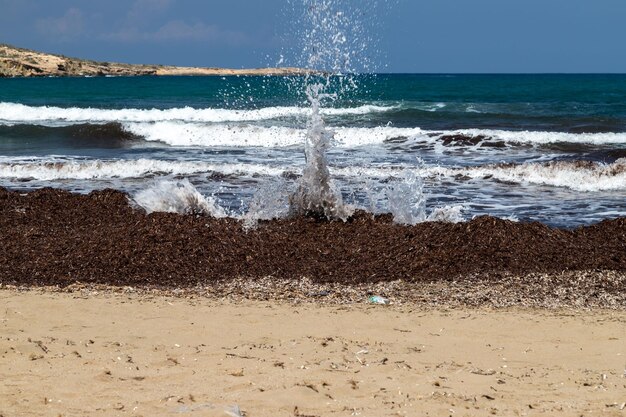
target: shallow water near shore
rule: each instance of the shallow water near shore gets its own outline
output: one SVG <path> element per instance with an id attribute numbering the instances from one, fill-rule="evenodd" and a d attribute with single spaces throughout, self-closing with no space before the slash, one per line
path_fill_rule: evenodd
<path id="1" fill-rule="evenodd" d="M 330 172 L 346 203 L 377 213 L 388 211 L 392 199 L 386 191 L 405 182 L 408 174 L 421 182 L 406 198 L 423 201 L 428 212 L 438 209 L 456 210 L 466 220 L 481 214 L 524 220 L 538 220 L 551 225 L 570 227 L 626 215 L 626 76 L 618 75 L 366 75 L 357 77 L 360 86 L 320 110 L 327 126 L 335 135 L 328 156 Z M 302 90 L 292 86 L 301 81 L 282 77 L 168 77 L 160 78 L 0 79 L 0 186 L 21 190 L 51 186 L 81 192 L 111 187 L 135 194 L 163 181 L 187 178 L 198 190 L 234 217 L 246 213 L 260 189 L 294 188 L 304 168 L 303 145 L 310 108 Z"/>

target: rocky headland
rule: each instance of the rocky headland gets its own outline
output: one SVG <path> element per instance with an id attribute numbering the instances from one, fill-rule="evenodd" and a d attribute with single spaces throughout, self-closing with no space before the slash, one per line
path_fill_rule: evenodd
<path id="1" fill-rule="evenodd" d="M 287 67 L 281 68 L 237 69 L 192 67 L 185 67 L 158 65 L 140 65 L 93 61 L 34 51 L 15 47 L 0 43 L 0 77 L 76 77 L 99 76 L 202 76 L 251 75 L 298 75 L 306 73 L 305 69 Z"/>

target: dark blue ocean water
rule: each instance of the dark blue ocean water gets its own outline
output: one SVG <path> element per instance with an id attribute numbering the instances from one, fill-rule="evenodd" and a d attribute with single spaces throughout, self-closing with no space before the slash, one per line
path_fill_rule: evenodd
<path id="1" fill-rule="evenodd" d="M 481 213 L 572 227 L 626 214 L 626 75 L 397 75 L 360 75 L 348 81 L 333 79 L 338 97 L 324 101 L 323 117 L 334 134 L 334 145 L 329 152 L 330 171 L 347 202 L 376 211 L 389 209 L 389 188 L 405 194 L 408 206 L 425 203 L 428 214 L 437 208 L 459 213 L 466 219 Z M 135 193 L 165 180 L 188 178 L 202 194 L 212 196 L 234 215 L 244 213 L 258 190 L 291 187 L 304 166 L 303 146 L 309 111 L 302 77 L 141 77 L 137 78 L 74 78 L 0 79 L 0 185 L 21 190 L 49 186 L 84 192 L 108 186 Z M 416 176 L 420 186 L 400 187 L 402 183 Z"/>
<path id="2" fill-rule="evenodd" d="M 395 74 L 391 75 L 371 75 L 356 77 L 360 86 L 334 103 L 333 107 L 352 106 L 374 103 L 381 104 L 403 104 L 399 110 L 367 118 L 372 124 L 391 121 L 401 127 L 419 126 L 426 129 L 499 128 L 577 132 L 623 132 L 626 128 L 626 75 L 447 75 Z M 0 80 L 0 103 L 20 103 L 32 106 L 87 107 L 123 109 L 128 108 L 156 108 L 163 109 L 190 106 L 196 108 L 251 108 L 307 105 L 298 76 L 290 82 L 281 77 L 121 77 L 117 78 L 66 78 L 6 79 Z"/>

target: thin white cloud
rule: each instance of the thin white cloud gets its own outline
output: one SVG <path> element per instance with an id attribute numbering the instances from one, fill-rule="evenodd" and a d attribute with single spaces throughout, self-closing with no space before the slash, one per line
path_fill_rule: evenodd
<path id="1" fill-rule="evenodd" d="M 157 15 L 168 10 L 173 1 L 169 0 L 135 0 L 132 4 L 126 15 L 125 23 L 128 25 L 133 25 L 142 22 L 149 21 L 150 17 L 154 15 Z"/>
<path id="2" fill-rule="evenodd" d="M 231 44 L 238 44 L 247 41 L 246 37 L 242 32 L 224 30 L 216 25 L 209 25 L 202 23 L 189 24 L 180 20 L 173 20 L 165 24 L 156 31 L 153 36 L 155 40 L 177 40 L 214 41 L 222 41 Z"/>
<path id="3" fill-rule="evenodd" d="M 179 19 L 161 20 L 161 25 L 154 25 L 155 19 L 156 21 L 169 10 L 174 0 L 135 0 L 131 4 L 127 12 L 115 29 L 108 33 L 102 34 L 99 38 L 103 40 L 128 43 L 147 42 L 181 41 L 194 42 L 219 43 L 231 45 L 237 45 L 249 43 L 248 36 L 242 32 L 224 29 L 217 25 L 200 22 L 190 22 Z"/>
<path id="4" fill-rule="evenodd" d="M 38 32 L 46 36 L 56 37 L 62 40 L 68 40 L 76 38 L 83 34 L 85 26 L 83 14 L 80 9 L 75 8 L 71 8 L 66 11 L 64 15 L 60 17 L 51 17 L 39 19 L 35 22 L 35 27 Z"/>
<path id="5" fill-rule="evenodd" d="M 238 45 L 246 43 L 250 40 L 244 33 L 236 31 L 225 30 L 216 25 L 207 24 L 200 22 L 191 24 L 181 20 L 171 20 L 154 31 L 141 31 L 136 28 L 123 28 L 119 31 L 109 34 L 103 36 L 104 39 L 123 42 L 162 41 L 191 41 L 213 43 L 224 43 L 230 45 Z"/>

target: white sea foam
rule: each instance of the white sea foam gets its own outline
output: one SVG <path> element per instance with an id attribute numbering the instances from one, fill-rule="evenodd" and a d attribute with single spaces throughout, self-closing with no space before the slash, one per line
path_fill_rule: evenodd
<path id="1" fill-rule="evenodd" d="M 448 105 L 444 103 L 434 103 L 436 104 L 431 104 L 420 106 L 417 108 L 430 112 L 435 112 L 446 107 Z"/>
<path id="2" fill-rule="evenodd" d="M 14 103 L 0 102 L 0 123 L 11 124 L 23 123 L 28 124 L 63 125 L 81 123 L 136 122 L 170 122 L 174 121 L 190 123 L 210 123 L 256 121 L 267 120 L 290 117 L 308 116 L 310 109 L 302 107 L 271 107 L 248 110 L 241 110 L 214 108 L 208 108 L 198 109 L 189 107 L 166 109 L 138 109 L 134 108 L 118 109 L 85 108 L 73 107 L 67 108 L 47 106 L 30 106 Z M 321 110 L 323 115 L 361 115 L 372 113 L 389 111 L 396 107 L 389 106 L 363 105 L 358 107 L 346 108 L 329 108 Z"/>
<path id="3" fill-rule="evenodd" d="M 161 181 L 148 188 L 137 193 L 133 196 L 133 202 L 144 209 L 147 213 L 158 212 L 165 212 L 183 214 L 205 214 L 213 217 L 222 218 L 228 216 L 223 208 L 218 205 L 212 197 L 203 196 L 187 179 L 179 181 Z"/>
<path id="4" fill-rule="evenodd" d="M 155 175 L 188 175 L 215 172 L 226 175 L 256 175 L 275 176 L 280 175 L 290 167 L 277 168 L 258 164 L 214 164 L 202 162 L 186 161 L 168 161 L 149 159 L 139 159 L 135 160 L 115 160 L 109 161 L 95 160 L 81 161 L 77 160 L 48 162 L 39 160 L 35 161 L 5 162 L 0 162 L 0 178 L 15 179 L 29 179 L 49 181 L 56 180 L 93 180 L 117 178 L 140 178 Z"/>
<path id="5" fill-rule="evenodd" d="M 172 146 L 205 147 L 285 147 L 303 144 L 306 131 L 301 129 L 294 129 L 286 127 L 264 127 L 252 125 L 245 125 L 241 126 L 220 124 L 216 125 L 204 125 L 174 122 L 159 122 L 157 123 L 124 123 L 124 129 L 133 134 L 142 137 L 148 141 L 158 141 Z"/>
<path id="6" fill-rule="evenodd" d="M 479 130 L 429 131 L 418 128 L 399 128 L 383 126 L 370 128 L 358 127 L 352 128 L 342 127 L 330 128 L 334 133 L 334 147 L 353 147 L 382 144 L 394 140 L 405 140 L 408 145 L 419 144 L 438 146 L 443 152 L 446 148 L 442 144 L 442 137 L 460 135 L 468 138 L 477 137 L 481 138 L 478 144 L 465 146 L 478 148 L 483 142 L 503 142 L 508 145 L 515 144 L 540 145 L 559 143 L 567 143 L 601 145 L 606 144 L 626 144 L 626 133 L 573 134 L 558 132 L 514 132 L 495 130 Z M 251 124 L 241 125 L 224 124 L 206 125 L 177 122 L 158 122 L 156 123 L 123 123 L 124 129 L 149 141 L 158 141 L 174 146 L 187 146 L 206 147 L 217 146 L 240 147 L 250 146 L 271 147 L 302 146 L 307 130 L 278 126 L 265 127 Z"/>
<path id="7" fill-rule="evenodd" d="M 148 141 L 158 141 L 174 146 L 211 147 L 215 146 L 232 147 L 276 147 L 303 146 L 307 131 L 303 129 L 299 129 L 277 126 L 265 127 L 254 125 L 228 125 L 224 124 L 214 125 L 204 125 L 174 122 L 159 122 L 157 123 L 125 123 L 123 126 L 125 130 Z M 334 145 L 341 147 L 353 147 L 384 143 L 388 140 L 400 137 L 416 137 L 422 133 L 421 128 L 407 129 L 384 127 L 372 128 L 335 128 L 330 130 L 334 132 Z M 424 140 L 433 140 L 425 135 Z"/>
<path id="8" fill-rule="evenodd" d="M 465 218 L 463 217 L 462 213 L 465 207 L 461 205 L 456 205 L 452 206 L 446 205 L 448 206 L 438 207 L 434 208 L 428 216 L 426 221 L 433 222 L 438 222 L 455 223 L 464 222 Z"/>
<path id="9" fill-rule="evenodd" d="M 507 144 L 517 144 L 540 145 L 563 143 L 599 145 L 611 144 L 615 145 L 626 144 L 626 133 L 576 133 L 533 131 L 514 131 L 479 129 L 470 129 L 435 131 L 425 130 L 418 128 L 398 128 L 386 127 L 362 128 L 335 128 L 337 138 L 341 144 L 347 145 L 370 144 L 380 143 L 394 139 L 407 139 L 409 143 L 429 143 L 436 144 L 441 142 L 443 138 L 448 138 L 456 136 L 480 139 L 476 145 L 465 145 L 468 146 L 480 146 L 482 142 L 503 142 Z"/>
<path id="10" fill-rule="evenodd" d="M 206 173 L 216 173 L 229 176 L 256 176 L 277 177 L 287 173 L 298 173 L 302 170 L 301 166 L 289 165 L 273 166 L 251 163 L 212 163 L 197 161 L 169 161 L 154 159 L 116 160 L 71 160 L 56 158 L 49 160 L 41 158 L 22 158 L 12 161 L 8 158 L 0 158 L 0 178 L 19 180 L 25 180 L 29 179 L 45 181 L 66 180 L 94 180 L 118 178 L 123 179 L 151 177 L 157 175 L 194 175 Z M 348 178 L 368 177 L 383 178 L 403 174 L 404 166 L 390 166 L 388 167 L 344 167 L 330 168 L 332 174 Z M 429 176 L 428 172 L 420 172 L 420 175 Z"/>
<path id="11" fill-rule="evenodd" d="M 471 105 L 468 105 L 465 111 L 468 113 L 475 113 L 479 114 L 482 113 L 482 112 L 476 109 L 475 106 Z"/>
<path id="12" fill-rule="evenodd" d="M 409 170 L 420 178 L 435 181 L 445 179 L 495 180 L 514 183 L 562 187 L 583 192 L 626 190 L 626 159 L 622 158 L 611 164 L 562 161 L 546 163 L 536 163 L 485 165 L 473 167 L 453 167 L 431 166 L 410 167 L 406 165 L 335 167 L 330 167 L 330 175 L 347 180 L 403 178 Z M 0 158 L 0 178 L 15 180 L 24 180 L 28 179 L 45 181 L 66 180 L 92 180 L 138 178 L 166 175 L 196 175 L 206 173 L 217 173 L 229 176 L 251 176 L 278 177 L 288 172 L 301 173 L 303 167 L 295 165 L 274 166 L 252 163 L 210 163 L 198 161 L 168 161 L 153 159 L 121 160 L 45 160 L 41 159 L 12 161 Z"/>
<path id="13" fill-rule="evenodd" d="M 622 158 L 611 164 L 561 161 L 546 163 L 530 163 L 503 165 L 489 165 L 466 168 L 448 168 L 442 167 L 430 169 L 430 173 L 445 177 L 463 176 L 473 179 L 494 179 L 506 182 L 563 187 L 578 191 L 589 192 L 595 191 L 626 190 L 626 158 Z"/>
<path id="14" fill-rule="evenodd" d="M 534 131 L 511 131 L 499 130 L 477 129 L 466 129 L 446 132 L 445 135 L 456 134 L 465 135 L 471 137 L 484 136 L 493 140 L 497 140 L 509 143 L 530 144 L 538 145 L 545 144 L 564 143 L 587 144 L 597 145 L 606 144 L 626 144 L 626 133 L 576 133 L 556 132 Z"/>

